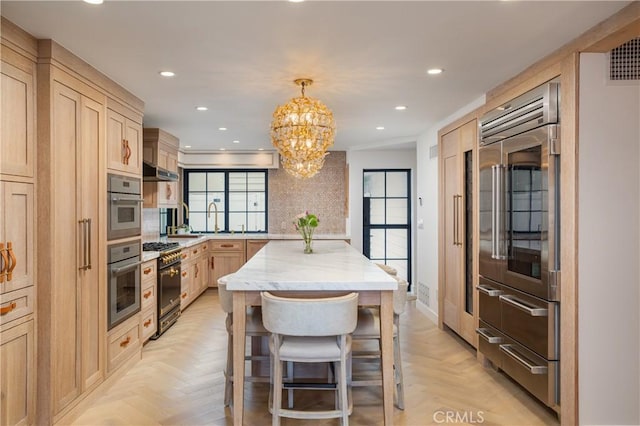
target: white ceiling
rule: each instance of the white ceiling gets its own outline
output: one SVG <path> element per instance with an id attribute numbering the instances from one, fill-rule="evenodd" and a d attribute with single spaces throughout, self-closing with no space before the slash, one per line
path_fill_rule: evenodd
<path id="1" fill-rule="evenodd" d="M 146 102 L 144 126 L 163 128 L 181 139 L 181 147 L 191 145 L 193 150 L 250 150 L 270 147 L 269 126 L 274 108 L 300 93 L 292 81 L 302 76 L 316 81 L 305 93 L 319 99 L 333 110 L 338 128 L 334 148 L 340 150 L 387 146 L 405 147 L 415 142 L 418 134 L 630 3 L 615 1 L 308 1 L 300 4 L 283 1 L 107 1 L 98 7 L 79 1 L 1 1 L 1 14 L 38 38 L 52 38 Z M 427 68 L 441 67 L 446 71 L 438 76 L 427 76 Z M 172 79 L 161 78 L 157 72 L 167 69 L 177 73 Z M 407 105 L 407 111 L 394 111 L 395 105 Z M 194 110 L 197 105 L 208 106 L 206 113 Z"/>

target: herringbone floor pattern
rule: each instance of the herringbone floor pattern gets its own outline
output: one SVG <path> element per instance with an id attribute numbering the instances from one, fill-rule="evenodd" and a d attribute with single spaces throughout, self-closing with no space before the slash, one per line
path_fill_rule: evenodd
<path id="1" fill-rule="evenodd" d="M 143 348 L 143 359 L 101 394 L 92 405 L 77 418 L 74 424 L 92 426 L 133 425 L 232 425 L 231 411 L 223 407 L 224 378 L 222 373 L 226 357 L 226 335 L 223 312 L 219 306 L 217 292 L 210 289 L 188 308 L 178 322 L 157 341 L 151 341 Z M 475 357 L 475 352 L 455 335 L 442 331 L 415 309 L 415 302 L 411 302 L 401 318 L 402 352 L 404 367 L 406 410 L 395 409 L 394 421 L 396 425 L 418 426 L 433 424 L 543 425 L 558 424 L 557 418 L 504 375 L 482 367 Z M 381 391 L 379 387 L 353 389 L 354 410 L 349 422 L 354 425 L 382 425 Z M 267 409 L 268 384 L 247 382 L 245 398 L 245 425 L 270 425 L 271 419 Z M 296 394 L 295 404 L 305 407 L 333 401 L 332 392 L 301 391 Z M 282 420 L 284 425 L 300 424 L 329 425 L 339 424 L 338 420 L 310 421 Z"/>

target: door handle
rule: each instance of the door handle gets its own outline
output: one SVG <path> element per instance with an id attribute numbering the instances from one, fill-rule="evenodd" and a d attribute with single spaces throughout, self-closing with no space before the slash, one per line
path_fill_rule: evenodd
<path id="1" fill-rule="evenodd" d="M 88 261 L 86 269 L 90 270 L 91 268 L 92 270 L 92 252 L 91 248 L 92 238 L 92 219 L 88 218 L 86 223 L 87 229 L 87 247 L 86 245 L 87 255 Z"/>
<path id="2" fill-rule="evenodd" d="M 82 262 L 78 270 L 86 270 L 88 262 L 87 255 L 87 234 L 86 223 L 87 219 L 82 219 L 78 221 L 81 227 L 81 235 L 80 237 L 82 246 L 80 251 L 82 256 Z"/>
<path id="3" fill-rule="evenodd" d="M 510 305 L 515 307 L 520 310 L 525 312 L 534 317 L 548 316 L 548 308 L 541 308 L 534 305 L 532 307 L 525 302 L 518 299 L 514 296 L 510 295 L 502 295 L 498 298 L 502 301 Z"/>
<path id="4" fill-rule="evenodd" d="M 499 296 L 503 293 L 502 290 L 496 289 L 482 285 L 477 285 L 476 288 L 479 291 L 491 297 L 495 297 Z"/>
<path id="5" fill-rule="evenodd" d="M 521 356 L 514 350 L 513 345 L 509 344 L 502 344 L 499 348 L 508 355 L 515 360 L 522 366 L 528 370 L 532 374 L 536 375 L 547 374 L 548 368 L 547 366 L 543 366 L 531 364 L 525 357 Z"/>
<path id="6" fill-rule="evenodd" d="M 499 336 L 494 336 L 488 333 L 488 329 L 484 328 L 476 328 L 476 333 L 487 341 L 488 343 L 493 344 L 499 344 L 503 342 L 503 338 Z"/>
<path id="7" fill-rule="evenodd" d="M 0 278 L 0 283 L 4 282 L 6 268 L 7 270 L 9 266 L 9 261 L 8 257 L 7 252 L 4 246 L 4 243 L 0 243 L 0 249 L 1 263 Z"/>

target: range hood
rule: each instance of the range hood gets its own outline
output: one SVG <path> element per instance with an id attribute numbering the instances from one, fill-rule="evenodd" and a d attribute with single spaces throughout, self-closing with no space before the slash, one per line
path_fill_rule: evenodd
<path id="1" fill-rule="evenodd" d="M 178 174 L 162 168 L 156 166 L 150 163 L 143 161 L 143 181 L 148 182 L 176 181 L 180 180 Z"/>

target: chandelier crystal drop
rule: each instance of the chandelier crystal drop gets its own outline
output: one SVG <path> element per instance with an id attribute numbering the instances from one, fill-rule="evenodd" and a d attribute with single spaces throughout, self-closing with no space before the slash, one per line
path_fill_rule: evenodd
<path id="1" fill-rule="evenodd" d="M 283 168 L 292 175 L 301 178 L 307 178 L 313 176 L 322 168 L 327 151 L 333 144 L 335 135 L 335 123 L 332 112 L 328 107 L 318 100 L 305 96 L 305 87 L 311 85 L 313 81 L 308 79 L 298 79 L 293 82 L 301 87 L 301 96 L 291 99 L 287 104 L 279 106 L 274 111 L 271 126 L 271 137 L 273 145 L 277 148 L 282 160 Z"/>

